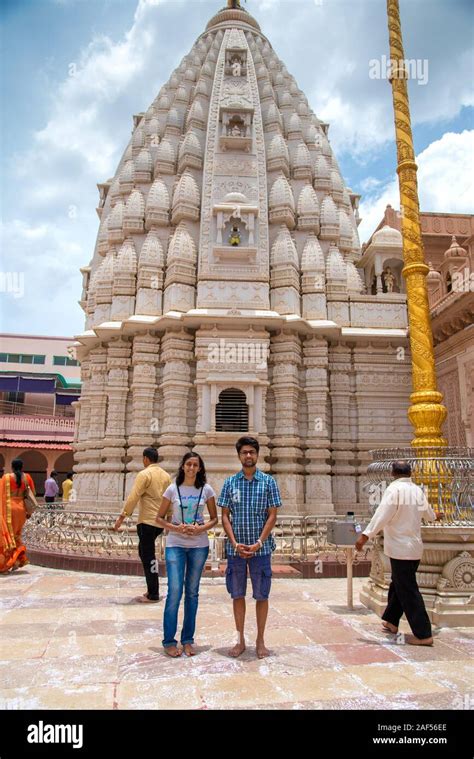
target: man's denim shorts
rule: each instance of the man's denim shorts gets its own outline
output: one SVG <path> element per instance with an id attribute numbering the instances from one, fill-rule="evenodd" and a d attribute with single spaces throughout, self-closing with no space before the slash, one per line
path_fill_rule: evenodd
<path id="1" fill-rule="evenodd" d="M 272 574 L 271 563 L 271 554 L 256 556 L 249 559 L 238 557 L 228 557 L 228 561 L 226 573 L 226 586 L 228 591 L 233 599 L 243 598 L 246 596 L 247 582 L 247 565 L 250 575 L 254 599 L 260 601 L 268 599 L 270 591 Z"/>

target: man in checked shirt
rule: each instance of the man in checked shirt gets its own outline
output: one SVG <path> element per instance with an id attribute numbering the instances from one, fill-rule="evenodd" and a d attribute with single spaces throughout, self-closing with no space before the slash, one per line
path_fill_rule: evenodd
<path id="1" fill-rule="evenodd" d="M 275 548 L 275 542 L 271 532 L 276 522 L 277 510 L 281 505 L 281 499 L 277 483 L 272 477 L 260 471 L 257 467 L 259 444 L 254 437 L 241 437 L 235 444 L 242 468 L 238 473 L 226 479 L 217 504 L 222 508 L 222 524 L 227 536 L 226 551 L 228 562 L 226 574 L 226 586 L 233 600 L 233 609 L 238 638 L 236 645 L 229 652 L 230 657 L 238 657 L 246 650 L 244 630 L 246 607 L 247 572 L 249 572 L 256 605 L 257 635 L 256 646 L 257 657 L 261 659 L 271 654 L 264 644 L 264 635 L 269 606 L 268 601 L 270 590 L 272 573 L 271 566 L 271 555 Z"/>

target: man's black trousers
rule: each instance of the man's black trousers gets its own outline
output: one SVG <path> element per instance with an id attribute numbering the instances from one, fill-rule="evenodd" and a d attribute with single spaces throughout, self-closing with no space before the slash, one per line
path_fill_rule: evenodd
<path id="1" fill-rule="evenodd" d="M 388 603 L 382 619 L 398 627 L 401 616 L 404 613 L 414 635 L 418 638 L 423 639 L 430 638 L 432 634 L 431 625 L 425 607 L 423 599 L 417 585 L 416 573 L 420 560 L 406 560 L 390 558 L 392 573 L 392 579 L 388 594 Z"/>
<path id="2" fill-rule="evenodd" d="M 147 586 L 147 595 L 150 600 L 159 600 L 159 590 L 158 567 L 156 560 L 155 547 L 156 538 L 163 532 L 163 529 L 143 523 L 137 524 L 137 532 L 139 539 L 138 551 L 144 569 Z"/>

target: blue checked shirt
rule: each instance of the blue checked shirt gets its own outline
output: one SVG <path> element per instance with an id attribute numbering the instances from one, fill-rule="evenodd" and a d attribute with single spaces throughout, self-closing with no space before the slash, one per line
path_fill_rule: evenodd
<path id="1" fill-rule="evenodd" d="M 254 545 L 260 537 L 264 526 L 268 518 L 268 509 L 281 506 L 281 498 L 277 483 L 274 478 L 257 469 L 252 480 L 247 480 L 242 471 L 226 479 L 218 500 L 218 506 L 229 509 L 232 527 L 236 541 L 246 545 Z M 275 541 L 271 534 L 263 543 L 263 547 L 258 550 L 256 555 L 269 555 L 275 550 Z M 227 538 L 226 544 L 227 556 L 237 556 L 236 552 Z"/>

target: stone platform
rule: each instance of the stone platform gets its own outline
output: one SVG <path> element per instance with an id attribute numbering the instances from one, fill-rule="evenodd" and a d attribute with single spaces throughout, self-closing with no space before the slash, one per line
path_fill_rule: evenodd
<path id="1" fill-rule="evenodd" d="M 202 581 L 197 635 L 198 657 L 172 660 L 161 652 L 162 604 L 145 606 L 130 601 L 145 589 L 142 578 L 54 570 L 31 565 L 11 575 L 0 577 L 0 709 L 345 709 L 412 709 L 474 709 L 474 631 L 470 629 L 435 629 L 434 648 L 417 648 L 395 643 L 395 639 L 380 632 L 380 619 L 357 602 L 364 579 L 354 579 L 355 610 L 347 612 L 345 579 L 274 579 L 267 641 L 274 655 L 263 661 L 256 660 L 253 642 L 255 638 L 254 601 L 248 600 L 248 650 L 236 661 L 226 654 L 235 637 L 231 606 L 222 578 L 206 578 Z M 166 594 L 166 580 L 161 581 L 162 596 Z M 408 631 L 406 623 L 402 623 L 401 631 Z"/>

